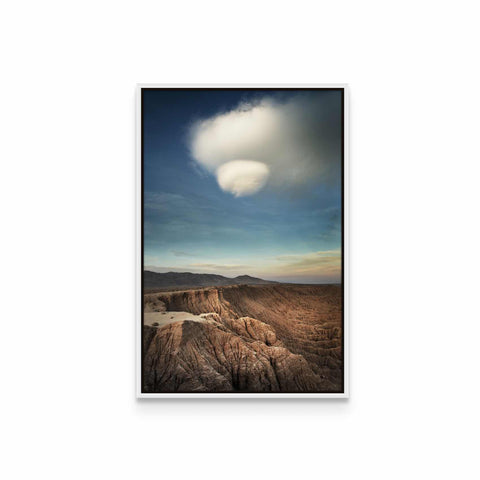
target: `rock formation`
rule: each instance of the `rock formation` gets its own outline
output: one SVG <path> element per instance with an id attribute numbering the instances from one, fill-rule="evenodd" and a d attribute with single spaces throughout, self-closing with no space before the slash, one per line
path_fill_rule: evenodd
<path id="1" fill-rule="evenodd" d="M 143 389 L 145 393 L 162 392 L 338 392 L 343 390 L 343 356 L 342 351 L 341 286 L 311 286 L 277 285 L 247 286 L 238 286 L 145 294 L 144 311 L 183 311 L 202 316 L 205 321 L 195 322 L 186 320 L 169 324 L 162 327 L 144 326 L 143 341 Z"/>

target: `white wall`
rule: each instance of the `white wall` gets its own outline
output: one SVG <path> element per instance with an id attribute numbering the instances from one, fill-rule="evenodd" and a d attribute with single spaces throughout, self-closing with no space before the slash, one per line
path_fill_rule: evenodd
<path id="1" fill-rule="evenodd" d="M 0 99 L 0 192 L 3 226 L 0 255 L 2 289 L 0 351 L 2 385 L 0 474 L 7 479 L 202 478 L 370 478 L 375 479 L 478 478 L 478 359 L 479 318 L 478 307 L 479 232 L 478 228 L 479 124 L 478 12 L 474 1 L 255 2 L 150 2 L 78 1 L 5 2 L 0 11 L 2 56 Z M 134 390 L 134 92 L 136 82 L 348 82 L 351 87 L 351 308 L 351 399 L 347 401 L 135 401 Z"/>

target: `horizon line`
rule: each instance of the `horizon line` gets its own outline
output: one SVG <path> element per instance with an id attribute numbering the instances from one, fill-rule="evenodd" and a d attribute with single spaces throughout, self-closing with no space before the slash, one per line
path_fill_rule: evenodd
<path id="1" fill-rule="evenodd" d="M 180 274 L 203 275 L 213 275 L 222 277 L 230 280 L 234 280 L 238 278 L 245 277 L 253 278 L 264 281 L 269 281 L 273 283 L 295 284 L 304 285 L 341 285 L 342 283 L 341 279 L 337 281 L 309 282 L 287 281 L 273 280 L 266 278 L 244 274 L 238 275 L 234 277 L 229 277 L 224 275 L 220 273 L 204 272 L 178 271 L 158 272 L 148 269 L 148 267 L 143 267 L 143 272 L 148 272 L 161 275 L 170 274 Z M 163 268 L 161 267 L 153 267 L 154 268 Z"/>

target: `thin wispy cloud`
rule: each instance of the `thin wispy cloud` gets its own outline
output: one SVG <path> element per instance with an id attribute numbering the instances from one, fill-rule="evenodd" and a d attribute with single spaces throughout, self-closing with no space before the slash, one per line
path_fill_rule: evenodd
<path id="1" fill-rule="evenodd" d="M 190 257 L 194 256 L 193 254 L 186 252 L 178 250 L 171 250 L 171 252 L 174 256 L 179 257 Z"/>
<path id="2" fill-rule="evenodd" d="M 192 263 L 187 266 L 197 269 L 211 270 L 218 271 L 228 271 L 235 270 L 250 269 L 251 267 L 250 265 L 234 264 L 207 263 L 206 263 Z"/>
<path id="3" fill-rule="evenodd" d="M 340 275 L 341 267 L 341 250 L 329 250 L 327 251 L 319 251 L 296 255 L 286 255 L 278 256 L 277 259 L 281 264 L 281 270 L 290 274 L 314 274 L 318 275 L 335 274 Z"/>
<path id="4" fill-rule="evenodd" d="M 260 264 L 249 264 L 238 262 L 235 258 L 219 261 L 182 263 L 181 265 L 171 266 L 154 265 L 155 271 L 187 271 L 203 273 L 217 273 L 235 276 L 245 274 L 269 279 L 284 278 L 292 278 L 305 276 L 311 279 L 336 282 L 340 281 L 341 273 L 341 251 L 336 249 L 311 252 L 300 254 L 288 254 L 261 258 Z"/>

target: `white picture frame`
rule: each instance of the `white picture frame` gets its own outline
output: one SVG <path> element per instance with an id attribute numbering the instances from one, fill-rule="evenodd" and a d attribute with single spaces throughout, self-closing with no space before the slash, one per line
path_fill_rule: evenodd
<path id="1" fill-rule="evenodd" d="M 345 399 L 350 397 L 350 354 L 349 281 L 349 112 L 349 90 L 347 84 L 138 84 L 136 90 L 136 210 L 136 241 L 135 258 L 136 270 L 135 341 L 136 361 L 135 390 L 137 399 L 188 398 L 284 398 L 294 398 Z M 224 89 L 231 88 L 260 89 L 264 88 L 277 89 L 287 88 L 292 89 L 343 89 L 343 95 L 343 236 L 342 254 L 343 278 L 343 325 L 344 391 L 340 393 L 246 393 L 142 393 L 142 350 L 141 346 L 143 315 L 142 282 L 142 200 L 142 107 L 141 103 L 142 89 L 163 89 L 193 89 Z"/>

